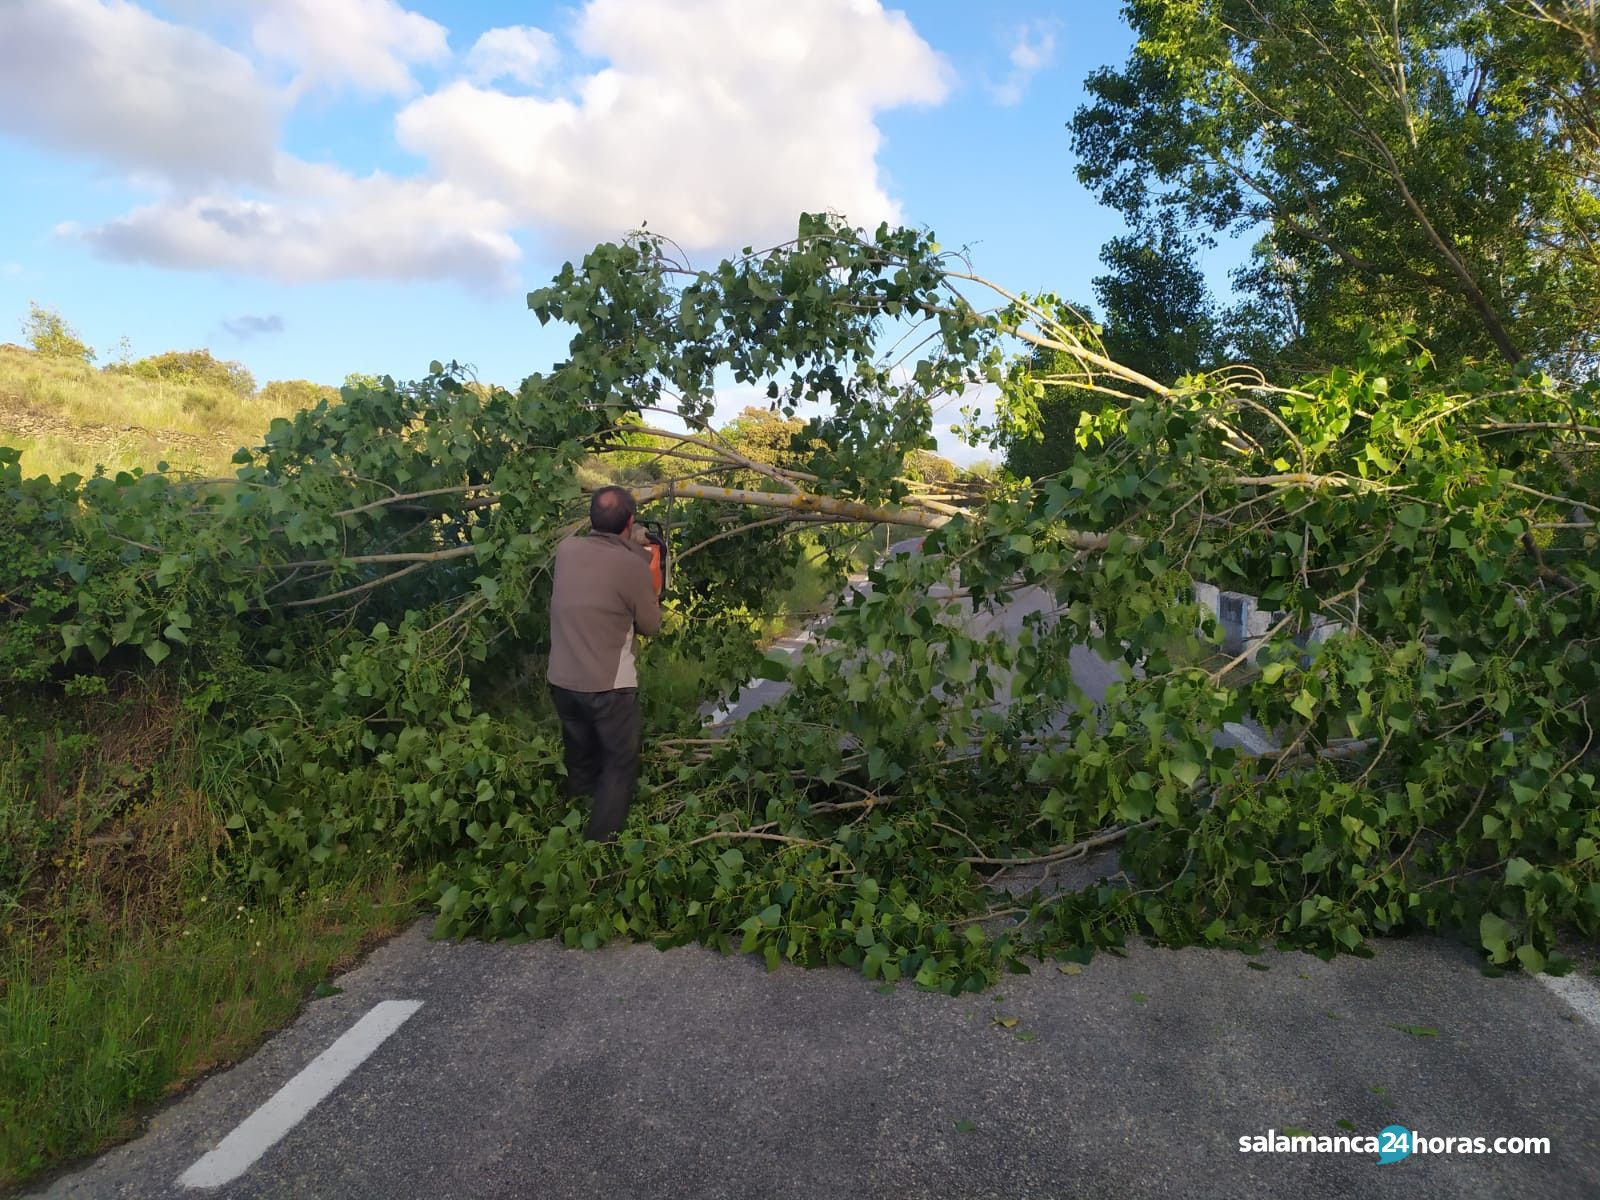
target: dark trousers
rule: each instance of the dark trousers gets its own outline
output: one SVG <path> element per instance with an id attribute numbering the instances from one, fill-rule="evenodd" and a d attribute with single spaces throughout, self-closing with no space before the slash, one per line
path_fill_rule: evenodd
<path id="1" fill-rule="evenodd" d="M 551 693 L 563 733 L 569 798 L 593 797 L 593 805 L 585 836 L 593 840 L 614 840 L 626 820 L 635 792 L 640 763 L 642 719 L 637 689 L 632 688 L 595 692 L 573 691 L 551 684 Z"/>

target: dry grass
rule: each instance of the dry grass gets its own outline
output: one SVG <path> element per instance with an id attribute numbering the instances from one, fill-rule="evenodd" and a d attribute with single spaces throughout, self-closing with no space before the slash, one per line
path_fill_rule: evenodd
<path id="1" fill-rule="evenodd" d="M 80 431 L 70 435 L 56 432 L 39 432 L 29 436 L 18 436 L 10 428 L 9 414 L 0 408 L 0 443 L 22 451 L 21 464 L 26 477 L 45 475 L 55 479 L 72 472 L 89 478 L 100 467 L 109 475 L 138 468 L 149 470 L 164 461 L 173 469 L 214 475 L 227 468 L 234 448 L 221 446 L 200 448 L 176 443 L 160 435 L 129 431 L 102 438 L 93 436 L 93 431 Z"/>
<path id="2" fill-rule="evenodd" d="M 25 472 L 56 476 L 71 471 L 89 476 L 99 464 L 112 472 L 137 466 L 150 469 L 163 459 L 176 467 L 213 472 L 226 466 L 237 447 L 256 444 L 274 417 L 293 415 L 290 407 L 209 384 L 151 380 L 120 372 L 98 370 L 77 360 L 46 356 L 14 345 L 0 345 L 0 443 L 22 449 Z"/>

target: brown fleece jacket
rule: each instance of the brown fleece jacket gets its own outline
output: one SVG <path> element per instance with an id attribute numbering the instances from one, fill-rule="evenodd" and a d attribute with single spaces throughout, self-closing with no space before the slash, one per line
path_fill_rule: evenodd
<path id="1" fill-rule="evenodd" d="M 621 536 L 594 532 L 569 537 L 556 548 L 551 606 L 551 647 L 547 676 L 549 683 L 574 691 L 595 692 L 637 687 L 634 634 L 654 635 L 662 624 L 659 602 L 650 574 L 648 552 Z"/>

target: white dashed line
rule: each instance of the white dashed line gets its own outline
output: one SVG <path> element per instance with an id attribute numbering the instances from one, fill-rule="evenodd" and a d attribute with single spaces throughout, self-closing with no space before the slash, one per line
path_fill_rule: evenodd
<path id="1" fill-rule="evenodd" d="M 1542 973 L 1534 977 L 1576 1012 L 1579 1017 L 1595 1028 L 1600 1029 L 1600 991 L 1577 975 L 1554 976 Z"/>
<path id="2" fill-rule="evenodd" d="M 215 1188 L 238 1178 L 328 1095 L 363 1062 L 422 1005 L 422 1001 L 383 1000 L 235 1128 L 217 1146 L 191 1166 L 177 1181 L 186 1188 Z"/>

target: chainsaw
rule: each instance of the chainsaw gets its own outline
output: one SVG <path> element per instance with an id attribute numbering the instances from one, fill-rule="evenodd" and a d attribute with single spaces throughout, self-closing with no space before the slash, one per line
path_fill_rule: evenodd
<path id="1" fill-rule="evenodd" d="M 661 523 L 651 520 L 642 522 L 646 548 L 649 554 L 651 575 L 659 597 L 664 597 L 667 586 L 670 566 L 670 551 L 666 535 Z"/>

